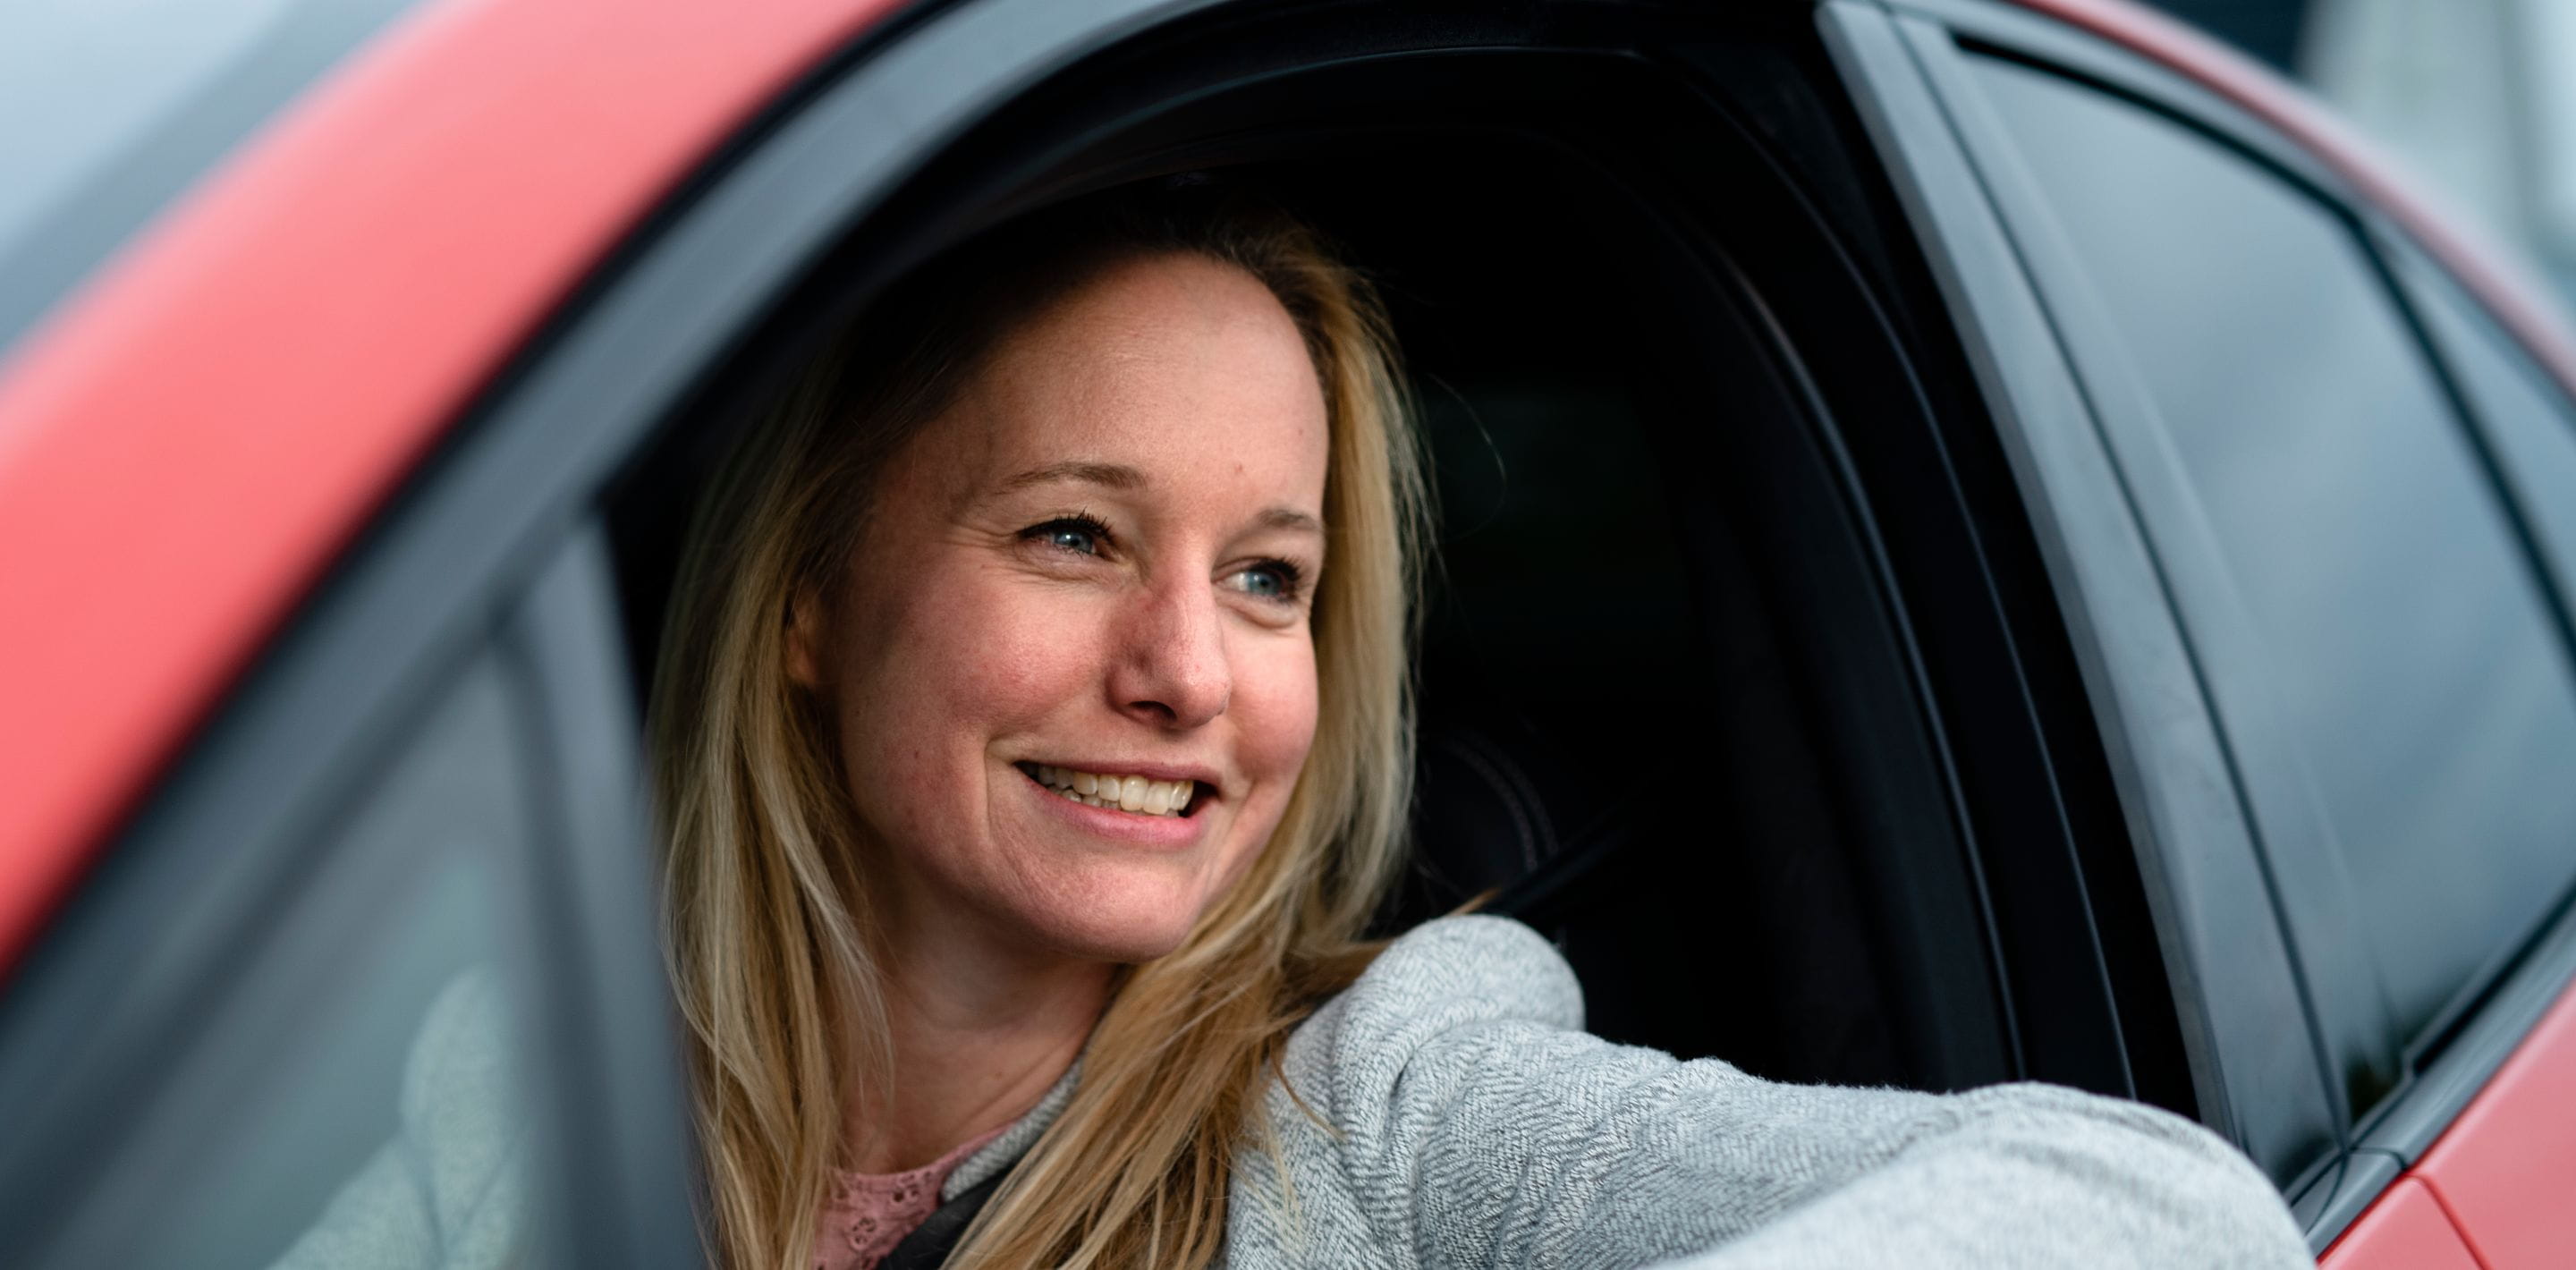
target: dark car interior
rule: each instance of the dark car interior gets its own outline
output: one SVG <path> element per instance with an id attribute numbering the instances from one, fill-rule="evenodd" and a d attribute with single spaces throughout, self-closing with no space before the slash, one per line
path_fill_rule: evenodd
<path id="1" fill-rule="evenodd" d="M 1414 869 L 1380 923 L 1387 933 L 1471 903 L 1526 919 L 1558 941 L 1584 981 L 1591 1029 L 1613 1039 L 1728 1060 L 1769 1078 L 1953 1088 L 2030 1071 L 1999 985 L 1974 863 L 1959 836 L 1903 626 L 1835 410 L 1886 396 L 1917 427 L 1926 408 L 1879 286 L 1897 269 L 1838 238 L 1830 219 L 1888 215 L 1877 194 L 1828 162 L 1850 134 L 1816 94 L 1817 71 L 1761 39 L 1699 46 L 1700 71 L 1619 54 L 1526 49 L 1337 57 L 1326 42 L 1352 40 L 1347 14 L 1336 30 L 1199 31 L 1224 54 L 1175 34 L 1078 65 L 979 127 L 853 231 L 628 472 L 610 506 L 635 668 L 643 678 L 690 498 L 781 370 L 906 264 L 1016 211 L 1117 182 L 1175 175 L 1254 185 L 1324 226 L 1373 277 L 1393 310 L 1436 483 L 1438 554 L 1418 668 L 1421 712 Z M 2072 1077 L 2128 1092 L 2117 1066 Z M 1730 76 L 1742 98 L 1709 96 L 1713 76 Z"/>

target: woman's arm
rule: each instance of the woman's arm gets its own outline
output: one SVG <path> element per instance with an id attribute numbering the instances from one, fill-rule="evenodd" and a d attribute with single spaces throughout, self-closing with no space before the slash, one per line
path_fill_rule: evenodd
<path id="1" fill-rule="evenodd" d="M 1325 1061 L 1338 1146 L 1373 1223 L 1409 1244 L 1420 1265 L 1681 1265 L 1703 1270 L 1743 1267 L 2305 1267 L 2314 1264 L 2277 1193 L 2240 1154 L 2195 1124 L 2141 1105 L 2043 1085 L 2006 1085 L 1959 1095 L 1773 1084 L 1714 1060 L 1685 1061 L 1578 1033 L 1580 997 L 1565 963 L 1537 935 L 1514 923 L 1482 917 L 1433 923 L 1398 943 L 1356 988 L 1329 1007 L 1291 1079 Z"/>

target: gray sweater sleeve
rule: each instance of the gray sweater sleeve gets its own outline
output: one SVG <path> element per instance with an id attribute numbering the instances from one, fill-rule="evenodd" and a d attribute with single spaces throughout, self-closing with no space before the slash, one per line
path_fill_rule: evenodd
<path id="1" fill-rule="evenodd" d="M 1434 922 L 1399 940 L 1355 987 L 1330 1003 L 1291 1041 L 1288 1078 L 1333 1130 L 1288 1134 L 1287 1151 L 1332 1150 L 1376 1243 L 1418 1266 L 1929 1267 L 2312 1267 L 2301 1236 L 2269 1182 L 2226 1143 L 2186 1120 L 2140 1105 L 2032 1083 L 1955 1094 L 1773 1084 L 1711 1059 L 1687 1061 L 1581 1034 L 1579 989 L 1563 960 L 1534 931 L 1499 918 L 1469 917 Z"/>

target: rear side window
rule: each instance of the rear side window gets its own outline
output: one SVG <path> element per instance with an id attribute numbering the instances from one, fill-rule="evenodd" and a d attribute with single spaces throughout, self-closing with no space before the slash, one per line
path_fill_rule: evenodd
<path id="1" fill-rule="evenodd" d="M 2189 488 L 2199 525 L 2148 523 L 2159 545 L 2205 532 L 2251 630 L 2264 700 L 2228 700 L 2229 681 L 2216 682 L 2222 719 L 2268 712 L 2287 730 L 2300 760 L 2287 779 L 2248 779 L 2258 823 L 2323 818 L 2351 897 L 2285 896 L 2291 905 L 2348 903 L 2402 1044 L 2420 1045 L 2444 1026 L 2553 907 L 2576 871 L 2576 683 L 2528 557 L 2477 452 L 2374 260 L 2345 216 L 2283 176 L 2161 115 L 2044 72 L 1981 57 L 1972 61 L 2113 325 L 2149 399 L 2144 406 Z"/>
<path id="2" fill-rule="evenodd" d="M 177 851 L 125 863 L 28 987 L 45 1000 L 17 1007 L 0 1044 L 0 1103 L 14 1126 L 4 1157 L 12 1202 L 30 1204 L 0 1240 L 0 1263 L 26 1267 L 350 1269 L 452 1263 L 539 1265 L 530 1170 L 538 1115 L 519 1018 L 527 1003 L 522 909 L 514 892 L 532 842 L 531 750 L 507 676 L 487 657 L 452 681 L 438 701 L 353 782 L 356 795 L 282 850 L 229 851 L 224 826 L 198 825 Z"/>

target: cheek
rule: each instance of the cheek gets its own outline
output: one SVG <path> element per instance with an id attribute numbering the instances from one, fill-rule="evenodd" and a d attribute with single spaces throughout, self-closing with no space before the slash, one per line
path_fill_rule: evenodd
<path id="1" fill-rule="evenodd" d="M 916 776 L 955 778 L 957 767 L 978 764 L 987 740 L 1038 724 L 1078 691 L 1096 661 L 1097 625 L 1078 603 L 971 568 L 913 573 L 899 586 L 870 588 L 861 639 L 850 649 L 853 693 L 844 717 L 845 739 L 854 749 L 879 753 Z"/>
<path id="2" fill-rule="evenodd" d="M 1276 647 L 1259 650 L 1261 655 L 1240 661 L 1233 705 L 1240 721 L 1243 764 L 1256 778 L 1276 785 L 1282 805 L 1312 746 L 1319 715 L 1318 685 L 1312 645 L 1304 639 L 1279 640 Z"/>

